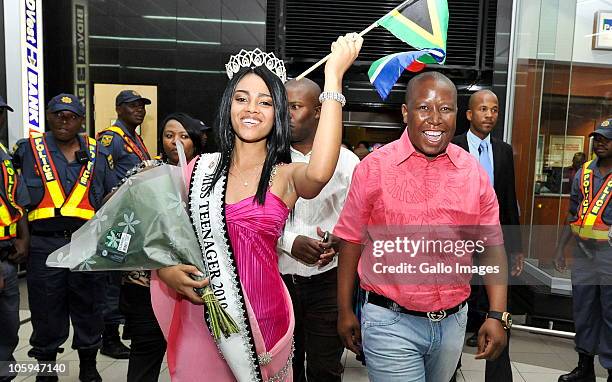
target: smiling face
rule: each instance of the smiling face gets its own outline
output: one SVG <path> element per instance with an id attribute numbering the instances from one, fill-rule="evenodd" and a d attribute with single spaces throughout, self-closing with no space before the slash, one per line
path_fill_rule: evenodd
<path id="1" fill-rule="evenodd" d="M 456 89 L 450 80 L 444 80 L 431 76 L 424 76 L 419 78 L 417 83 L 413 83 L 409 88 L 407 95 L 407 103 L 402 106 L 403 121 L 406 125 L 411 142 L 416 150 L 429 157 L 434 157 L 445 151 L 455 133 L 457 109 L 456 100 Z"/>
<path id="2" fill-rule="evenodd" d="M 47 118 L 49 122 L 50 129 L 55 139 L 62 142 L 68 142 L 74 139 L 79 132 L 82 126 L 84 118 L 68 110 L 62 110 L 64 111 L 52 112 L 47 112 Z"/>
<path id="3" fill-rule="evenodd" d="M 265 140 L 270 133 L 274 124 L 274 110 L 273 101 L 268 88 L 263 80 L 257 75 L 253 73 L 248 73 L 236 84 L 236 89 L 233 95 L 230 114 L 232 127 L 238 139 L 242 141 L 250 143 Z"/>

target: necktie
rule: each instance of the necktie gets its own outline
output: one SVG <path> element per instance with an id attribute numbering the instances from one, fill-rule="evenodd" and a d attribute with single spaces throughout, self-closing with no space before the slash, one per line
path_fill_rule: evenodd
<path id="1" fill-rule="evenodd" d="M 489 176 L 492 185 L 494 184 L 493 180 L 493 168 L 488 152 L 488 145 L 486 141 L 481 141 L 478 149 L 479 155 L 479 160 L 481 165 L 485 169 Z"/>

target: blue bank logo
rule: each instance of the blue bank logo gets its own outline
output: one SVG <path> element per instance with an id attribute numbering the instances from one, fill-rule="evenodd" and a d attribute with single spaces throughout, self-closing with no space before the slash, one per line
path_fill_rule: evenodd
<path id="1" fill-rule="evenodd" d="M 604 18 L 603 23 L 603 31 L 612 31 L 612 19 Z"/>

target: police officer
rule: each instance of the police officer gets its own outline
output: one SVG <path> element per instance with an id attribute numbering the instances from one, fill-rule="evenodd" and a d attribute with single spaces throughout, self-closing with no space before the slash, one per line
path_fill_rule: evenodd
<path id="1" fill-rule="evenodd" d="M 123 90 L 116 96 L 116 105 L 117 119 L 114 125 L 103 130 L 99 134 L 98 139 L 101 144 L 109 150 L 115 171 L 120 179 L 124 177 L 127 172 L 145 160 L 151 159 L 146 147 L 141 137 L 136 131 L 137 127 L 141 125 L 146 115 L 146 110 L 145 105 L 151 104 L 150 100 L 141 96 L 140 94 L 132 90 Z"/>
<path id="2" fill-rule="evenodd" d="M 201 139 L 201 152 L 206 153 L 210 152 L 214 152 L 213 148 L 214 144 L 212 134 L 211 127 L 207 125 L 201 120 L 197 120 L 200 127 Z"/>
<path id="3" fill-rule="evenodd" d="M 559 382 L 595 381 L 594 356 L 598 353 L 601 365 L 608 370 L 608 382 L 612 382 L 612 206 L 610 202 L 612 195 L 612 118 L 603 122 L 590 136 L 593 136 L 593 149 L 597 158 L 584 164 L 574 177 L 570 197 L 569 226 L 565 226 L 555 258 L 555 266 L 560 271 L 565 271 L 565 261 L 563 249 L 573 234 L 576 239 L 577 245 L 573 253 L 574 259 L 571 273 L 573 301 L 573 315 L 576 333 L 575 340 L 576 349 L 579 355 L 578 366 L 571 372 L 559 377 Z"/>
<path id="4" fill-rule="evenodd" d="M 21 169 L 22 178 L 27 187 L 31 200 L 27 210 L 31 235 L 30 254 L 28 262 L 27 283 L 33 330 L 30 340 L 32 348 L 28 355 L 42 362 L 55 360 L 69 334 L 69 318 L 72 322 L 74 331 L 72 347 L 78 350 L 80 365 L 79 380 L 84 381 L 102 381 L 96 367 L 96 354 L 102 343 L 103 320 L 102 316 L 103 302 L 104 274 L 73 272 L 67 269 L 45 267 L 45 262 L 49 254 L 70 242 L 71 234 L 91 218 L 102 203 L 103 198 L 112 188 L 116 181 L 115 175 L 108 166 L 106 147 L 100 147 L 94 139 L 79 134 L 84 120 L 85 108 L 73 94 L 61 94 L 50 99 L 46 114 L 50 131 L 44 134 L 34 133 L 29 138 L 18 141 L 14 157 L 15 166 Z M 57 376 L 45 377 L 39 375 L 36 381 L 57 381 Z"/>
<path id="5" fill-rule="evenodd" d="M 2 323 L 0 327 L 0 361 L 15 361 L 13 353 L 18 343 L 19 315 L 19 305 L 20 299 L 17 278 L 17 264 L 25 261 L 27 257 L 29 238 L 27 223 L 23 207 L 30 203 L 27 190 L 13 166 L 11 158 L 4 146 L 0 143 L 0 165 L 1 169 L 0 176 L 0 319 Z M 4 124 L 7 110 L 14 111 L 0 96 L 0 126 Z M 9 371 L 5 365 L 0 365 L 0 382 L 10 381 L 15 377 L 9 377 Z"/>
<path id="6" fill-rule="evenodd" d="M 127 172 L 142 162 L 151 158 L 143 141 L 136 131 L 137 126 L 141 125 L 146 115 L 145 105 L 150 105 L 151 101 L 133 90 L 123 90 L 116 96 L 116 105 L 117 119 L 114 125 L 101 131 L 98 137 L 99 143 L 109 151 L 108 162 L 114 169 L 119 180 L 125 177 Z M 108 284 L 106 288 L 106 305 L 104 315 L 105 326 L 101 353 L 108 356 L 119 359 L 129 359 L 129 349 L 120 341 L 118 327 L 124 320 L 119 308 L 121 272 L 108 272 Z"/>

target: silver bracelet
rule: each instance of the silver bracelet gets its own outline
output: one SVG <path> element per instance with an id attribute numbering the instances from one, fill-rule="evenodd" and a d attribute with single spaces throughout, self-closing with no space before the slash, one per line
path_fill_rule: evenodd
<path id="1" fill-rule="evenodd" d="M 319 102 L 322 103 L 326 100 L 333 100 L 339 102 L 343 108 L 346 104 L 346 99 L 344 95 L 338 92 L 333 92 L 325 91 L 327 92 L 322 92 L 319 97 Z"/>

